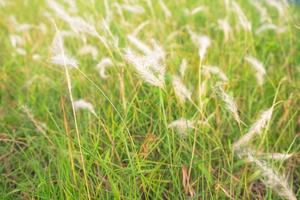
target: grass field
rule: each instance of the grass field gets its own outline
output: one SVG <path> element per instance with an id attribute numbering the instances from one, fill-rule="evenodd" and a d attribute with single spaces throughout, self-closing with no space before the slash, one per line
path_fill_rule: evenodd
<path id="1" fill-rule="evenodd" d="M 205 0 L 152 0 L 0 0 L 0 199 L 195 199 L 300 199 L 300 114 L 300 6 L 273 0 L 256 1 L 236 0 L 219 1 Z"/>

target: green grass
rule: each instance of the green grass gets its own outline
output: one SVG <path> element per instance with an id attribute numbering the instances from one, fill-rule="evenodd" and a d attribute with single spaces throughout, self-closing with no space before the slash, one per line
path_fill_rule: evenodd
<path id="1" fill-rule="evenodd" d="M 261 137 L 257 137 L 251 143 L 252 147 L 264 152 L 296 153 L 291 159 L 283 162 L 269 161 L 272 166 L 288 176 L 289 183 L 299 199 L 300 197 L 299 139 L 300 123 L 299 109 L 300 105 L 300 7 L 290 6 L 286 33 L 276 34 L 271 31 L 258 36 L 253 33 L 260 25 L 258 11 L 247 1 L 238 1 L 253 25 L 252 33 L 234 29 L 234 38 L 227 43 L 223 44 L 223 33 L 218 27 L 217 20 L 225 18 L 226 14 L 233 27 L 236 23 L 236 16 L 232 12 L 227 13 L 222 1 L 200 0 L 165 1 L 172 13 L 172 18 L 166 18 L 159 4 L 154 1 L 151 10 L 145 1 L 135 1 L 145 8 L 145 13 L 137 15 L 124 11 L 125 24 L 115 12 L 112 1 L 108 1 L 112 9 L 114 18 L 110 25 L 111 32 L 119 38 L 119 49 L 110 47 L 114 63 L 124 63 L 124 68 L 118 66 L 108 69 L 109 78 L 101 79 L 95 67 L 101 58 L 111 55 L 99 40 L 90 36 L 86 36 L 87 43 L 96 46 L 99 52 L 98 60 L 94 60 L 89 56 L 80 56 L 78 50 L 84 45 L 82 38 L 66 37 L 65 47 L 70 54 L 79 60 L 79 70 L 69 69 L 72 85 L 72 94 L 75 99 L 83 98 L 95 106 L 97 117 L 84 110 L 76 112 L 77 124 L 75 124 L 64 69 L 51 63 L 50 47 L 56 31 L 52 20 L 56 23 L 60 30 L 70 30 L 69 26 L 53 14 L 52 19 L 44 17 L 46 11 L 53 13 L 42 0 L 8 0 L 8 5 L 0 10 L 0 199 L 105 199 L 187 199 L 182 182 L 182 166 L 189 168 L 192 159 L 190 183 L 196 193 L 194 199 L 281 199 L 276 193 L 262 184 L 260 175 L 254 166 L 239 158 L 233 153 L 232 144 L 247 132 L 252 123 L 256 120 L 261 112 L 276 103 L 275 109 L 268 128 Z M 188 24 L 195 32 L 211 36 L 212 43 L 203 64 L 219 66 L 229 78 L 224 90 L 234 97 L 239 109 L 241 119 L 245 124 L 238 125 L 214 92 L 213 88 L 217 81 L 216 77 L 202 74 L 200 82 L 207 82 L 207 90 L 202 97 L 204 117 L 200 114 L 195 106 L 188 102 L 183 105 L 179 104 L 172 87 L 172 75 L 179 73 L 179 66 L 182 59 L 187 58 L 189 65 L 183 82 L 193 91 L 193 100 L 198 104 L 199 60 L 197 46 L 192 42 L 186 28 Z M 150 38 L 155 38 L 164 48 L 167 53 L 166 89 L 162 90 L 143 82 L 135 72 L 133 67 L 125 62 L 120 53 L 129 44 L 126 37 L 135 28 L 147 19 L 150 23 L 136 36 L 149 45 Z M 78 15 L 95 22 L 99 34 L 109 38 L 104 32 L 100 23 L 105 15 L 104 3 L 99 0 L 78 0 Z M 184 138 L 167 128 L 167 124 L 179 118 L 202 119 L 210 116 L 209 125 L 199 125 Z M 255 56 L 264 63 L 267 71 L 266 79 L 263 87 L 257 84 L 254 71 L 243 59 L 248 54 Z M 17 33 L 11 19 L 13 14 L 20 23 L 43 24 L 48 28 L 45 33 L 35 28 L 25 32 Z M 25 41 L 24 48 L 27 52 L 26 56 L 17 55 L 8 37 L 13 34 L 20 35 Z M 192 16 L 185 15 L 183 9 L 205 4 L 207 10 Z M 274 24 L 281 24 L 283 19 L 279 17 L 275 9 L 267 7 Z M 33 122 L 21 107 L 27 105 L 37 122 Z M 49 129 L 40 132 L 35 126 L 43 122 Z M 33 54 L 40 54 L 42 58 L 39 62 L 32 59 Z M 124 91 L 120 85 L 120 76 L 124 83 Z M 79 141 L 75 132 L 78 125 Z M 169 37 L 175 30 L 177 34 L 173 37 Z"/>

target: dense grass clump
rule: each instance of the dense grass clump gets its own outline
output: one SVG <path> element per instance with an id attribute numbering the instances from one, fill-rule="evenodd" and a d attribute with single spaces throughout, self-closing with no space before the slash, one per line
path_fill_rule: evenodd
<path id="1" fill-rule="evenodd" d="M 284 0 L 228 0 L 222 1 L 154 0 L 0 0 L 0 199 L 213 199 L 300 199 L 300 142 L 299 138 L 300 130 L 300 7 L 295 3 L 291 4 Z"/>

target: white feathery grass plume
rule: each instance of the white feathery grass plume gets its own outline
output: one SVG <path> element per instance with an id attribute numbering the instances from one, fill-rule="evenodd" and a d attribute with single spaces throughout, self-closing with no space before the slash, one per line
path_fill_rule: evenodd
<path id="1" fill-rule="evenodd" d="M 82 18 L 78 16 L 74 17 L 72 17 L 66 12 L 62 6 L 53 0 L 47 0 L 47 3 L 48 5 L 57 15 L 59 17 L 67 23 L 68 23 L 71 28 L 74 32 L 78 34 L 82 33 L 90 35 L 95 37 L 99 37 L 99 35 L 95 27 L 96 26 L 94 26 L 87 22 Z"/>
<path id="2" fill-rule="evenodd" d="M 132 5 L 124 4 L 119 6 L 123 9 L 121 10 L 123 10 L 136 14 L 143 14 L 145 11 L 143 7 L 138 5 Z"/>
<path id="3" fill-rule="evenodd" d="M 23 56 L 27 55 L 27 53 L 25 49 L 21 48 L 16 48 L 16 53 L 19 55 Z"/>
<path id="4" fill-rule="evenodd" d="M 175 92 L 176 97 L 179 99 L 180 103 L 184 103 L 187 100 L 191 100 L 192 92 L 186 87 L 182 81 L 179 76 L 174 75 L 172 79 L 172 85 Z"/>
<path id="5" fill-rule="evenodd" d="M 181 77 L 183 78 L 185 75 L 186 70 L 188 65 L 188 63 L 186 59 L 182 59 L 181 63 L 179 68 Z"/>
<path id="6" fill-rule="evenodd" d="M 51 46 L 51 51 L 52 55 L 57 55 L 65 53 L 63 52 L 64 46 L 64 38 L 62 34 L 60 33 L 62 32 L 56 32 L 56 33 L 53 39 Z"/>
<path id="7" fill-rule="evenodd" d="M 117 16 L 118 14 L 121 19 L 121 23 L 124 24 L 128 24 L 125 19 L 123 12 L 123 10 L 121 6 L 118 2 L 113 2 L 112 5 L 116 10 Z"/>
<path id="8" fill-rule="evenodd" d="M 60 17 L 62 20 L 67 21 L 68 21 L 69 17 L 70 17 L 69 15 L 62 6 L 63 5 L 61 5 L 54 0 L 46 0 L 46 2 L 49 8 L 53 10 L 59 18 Z"/>
<path id="9" fill-rule="evenodd" d="M 34 54 L 33 56 L 32 54 L 32 59 L 35 61 L 40 61 L 42 57 L 41 56 L 40 54 Z"/>
<path id="10" fill-rule="evenodd" d="M 136 28 L 135 28 L 131 35 L 135 37 L 137 36 L 140 31 L 144 29 L 144 27 L 148 25 L 150 23 L 148 20 L 143 22 Z"/>
<path id="11" fill-rule="evenodd" d="M 108 78 L 108 75 L 106 73 L 106 68 L 109 67 L 113 66 L 113 63 L 111 59 L 107 57 L 108 58 L 104 58 L 97 64 L 96 68 L 100 71 L 99 72 L 100 77 L 104 79 Z"/>
<path id="12" fill-rule="evenodd" d="M 163 0 L 159 0 L 159 4 L 163 11 L 166 18 L 172 17 L 172 13 L 171 12 L 166 5 Z"/>
<path id="13" fill-rule="evenodd" d="M 233 1 L 232 2 L 232 6 L 233 10 L 236 14 L 238 18 L 240 26 L 246 31 L 249 31 L 250 32 L 252 28 L 251 22 L 248 20 L 245 14 L 237 2 Z"/>
<path id="14" fill-rule="evenodd" d="M 165 63 L 164 65 L 165 58 L 165 54 L 164 50 L 156 41 L 152 39 L 151 41 L 152 45 L 152 49 L 135 37 L 129 34 L 128 38 L 131 43 L 138 49 L 144 53 L 144 55 L 142 56 L 133 52 L 131 49 L 127 48 L 127 50 L 125 50 L 125 57 L 129 63 L 133 64 L 140 75 L 145 81 L 153 85 L 160 87 L 164 87 L 164 78 L 166 70 Z"/>
<path id="15" fill-rule="evenodd" d="M 65 1 L 68 5 L 69 9 L 69 11 L 73 13 L 77 13 L 78 11 L 77 4 L 76 6 L 76 1 L 74 0 L 64 0 L 64 3 Z"/>
<path id="16" fill-rule="evenodd" d="M 205 10 L 207 8 L 204 6 L 198 6 L 194 8 L 190 11 L 190 15 L 194 15 Z"/>
<path id="17" fill-rule="evenodd" d="M 271 119 L 273 111 L 273 107 L 271 107 L 271 108 L 265 111 L 261 114 L 259 118 L 251 127 L 248 132 L 237 141 L 233 144 L 234 149 L 237 150 L 238 150 L 246 144 L 257 134 L 261 134 L 263 130 Z"/>
<path id="18" fill-rule="evenodd" d="M 78 68 L 78 63 L 76 59 L 67 55 L 59 54 L 57 55 L 52 56 L 51 60 L 52 64 L 63 66 L 65 65 L 72 68 Z"/>
<path id="19" fill-rule="evenodd" d="M 78 34 L 81 33 L 87 34 L 95 37 L 99 37 L 99 35 L 95 27 L 96 26 L 94 26 L 87 22 L 82 18 L 77 16 L 78 17 L 70 17 L 67 22 L 68 22 L 71 28 L 74 32 Z"/>
<path id="20" fill-rule="evenodd" d="M 38 25 L 38 29 L 44 34 L 46 34 L 48 29 L 47 30 L 47 26 L 43 23 L 41 23 Z"/>
<path id="21" fill-rule="evenodd" d="M 35 28 L 35 26 L 31 24 L 25 23 L 21 23 L 23 24 L 18 24 L 15 26 L 15 30 L 18 32 L 25 32 L 30 30 L 31 29 Z"/>
<path id="22" fill-rule="evenodd" d="M 218 76 L 222 81 L 227 82 L 228 80 L 227 76 L 226 75 L 220 68 L 216 66 L 212 66 L 204 65 L 203 68 L 204 71 Z"/>
<path id="23" fill-rule="evenodd" d="M 75 110 L 82 109 L 88 110 L 90 112 L 95 115 L 96 115 L 94 108 L 94 107 L 91 103 L 86 101 L 82 99 L 80 99 L 73 102 L 73 103 Z"/>
<path id="24" fill-rule="evenodd" d="M 224 36 L 224 42 L 226 42 L 230 40 L 232 33 L 232 29 L 227 19 L 219 19 L 218 21 L 219 27 L 223 30 Z"/>
<path id="25" fill-rule="evenodd" d="M 36 119 L 32 112 L 31 111 L 26 105 L 22 105 L 21 108 L 23 112 L 27 115 L 29 119 L 35 126 L 38 132 L 43 133 L 44 133 L 48 130 L 49 130 L 46 124 Z"/>
<path id="26" fill-rule="evenodd" d="M 23 38 L 18 35 L 11 35 L 9 36 L 12 46 L 14 47 L 21 46 L 25 43 L 24 42 Z"/>
<path id="27" fill-rule="evenodd" d="M 254 164 L 261 173 L 263 177 L 263 181 L 265 185 L 273 190 L 280 196 L 286 199 L 291 200 L 297 200 L 297 199 L 292 189 L 289 185 L 286 177 L 284 177 L 281 175 L 276 171 L 269 166 L 266 162 L 259 160 L 253 156 L 254 155 L 250 152 L 249 151 L 247 158 L 248 161 Z"/>
<path id="28" fill-rule="evenodd" d="M 94 60 L 96 59 L 98 55 L 98 51 L 96 47 L 91 45 L 86 45 L 82 46 L 79 50 L 79 54 L 82 55 L 91 54 Z"/>
<path id="29" fill-rule="evenodd" d="M 204 60 L 204 58 L 206 54 L 207 50 L 211 44 L 211 41 L 209 37 L 207 36 L 199 36 L 199 51 L 198 51 L 200 59 L 203 60 Z"/>
<path id="30" fill-rule="evenodd" d="M 206 54 L 207 50 L 210 46 L 211 45 L 211 41 L 209 37 L 205 35 L 198 35 L 194 32 L 188 27 L 187 28 L 187 29 L 190 35 L 192 40 L 198 47 L 199 48 L 198 53 L 201 60 L 203 60 Z"/>
<path id="31" fill-rule="evenodd" d="M 249 55 L 245 57 L 245 60 L 255 69 L 256 73 L 256 78 L 259 85 L 263 85 L 264 81 L 264 76 L 266 75 L 266 71 L 264 67 L 263 63 L 262 63 L 257 59 L 252 56 L 249 56 Z"/>
<path id="32" fill-rule="evenodd" d="M 263 159 L 267 159 L 276 160 L 283 161 L 288 159 L 292 157 L 293 155 L 294 154 L 280 153 L 259 153 L 258 156 Z"/>
<path id="33" fill-rule="evenodd" d="M 151 54 L 152 52 L 152 50 L 145 44 L 137 38 L 136 37 L 132 35 L 128 35 L 127 37 L 130 42 L 137 48 L 145 54 Z"/>
<path id="34" fill-rule="evenodd" d="M 0 0 L 0 7 L 5 7 L 7 4 L 8 3 L 4 0 Z"/>
<path id="35" fill-rule="evenodd" d="M 229 11 L 230 5 L 231 0 L 224 0 L 224 5 L 227 11 Z"/>
<path id="36" fill-rule="evenodd" d="M 276 9 L 279 15 L 280 19 L 285 19 L 286 17 L 286 4 L 279 0 L 266 0 L 267 4 L 272 7 Z"/>
<path id="37" fill-rule="evenodd" d="M 108 22 L 109 23 L 110 23 L 113 17 L 113 15 L 112 11 L 109 6 L 108 0 L 104 0 L 105 13 L 105 17 L 104 20 Z"/>
<path id="38" fill-rule="evenodd" d="M 65 65 L 73 68 L 77 68 L 78 67 L 78 63 L 76 59 L 71 57 L 72 56 L 67 55 L 65 51 L 64 50 L 64 43 L 63 36 L 59 33 L 61 32 L 57 32 L 53 40 L 51 47 L 52 56 L 51 58 L 51 62 L 56 65 L 65 66 Z"/>
<path id="39" fill-rule="evenodd" d="M 285 32 L 286 31 L 285 27 L 281 27 L 271 23 L 267 23 L 262 25 L 256 30 L 255 34 L 258 35 L 269 30 L 273 30 L 277 33 L 280 34 Z"/>
<path id="40" fill-rule="evenodd" d="M 263 5 L 261 2 L 262 1 L 255 0 L 253 0 L 249 2 L 256 8 L 256 10 L 259 12 L 260 16 L 260 22 L 263 23 L 271 23 L 272 21 L 271 17 L 269 15 L 267 10 Z"/>
<path id="41" fill-rule="evenodd" d="M 186 136 L 187 135 L 187 131 L 190 129 L 194 129 L 195 127 L 194 128 L 195 124 L 195 121 L 188 120 L 183 118 L 180 118 L 180 119 L 173 121 L 172 122 L 168 124 L 168 128 L 171 129 L 175 130 L 176 132 L 182 136 Z"/>
<path id="42" fill-rule="evenodd" d="M 152 85 L 157 87 L 164 88 L 165 83 L 164 80 L 164 73 L 159 73 L 154 67 L 157 68 L 163 68 L 159 71 L 163 72 L 165 71 L 165 67 L 163 63 L 158 63 L 159 65 L 153 67 L 153 62 L 149 61 L 147 57 L 139 55 L 133 52 L 130 48 L 126 48 L 124 58 L 125 56 L 126 61 L 133 65 L 135 69 L 141 78 L 146 82 Z"/>
<path id="43" fill-rule="evenodd" d="M 228 111 L 232 114 L 233 118 L 240 124 L 241 122 L 240 117 L 238 113 L 238 108 L 236 103 L 233 97 L 226 93 L 221 86 L 222 85 L 217 84 L 215 88 L 217 93 L 224 102 Z"/>

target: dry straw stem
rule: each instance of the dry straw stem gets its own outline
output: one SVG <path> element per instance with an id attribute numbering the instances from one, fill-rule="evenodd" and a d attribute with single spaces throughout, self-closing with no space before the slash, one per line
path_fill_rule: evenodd
<path id="1" fill-rule="evenodd" d="M 81 141 L 81 137 L 79 132 L 76 114 L 72 92 L 71 78 L 68 70 L 69 70 L 66 63 L 64 63 L 65 75 L 66 75 L 67 85 L 69 96 L 71 104 L 75 127 L 80 154 L 81 162 L 82 167 L 85 181 L 85 185 L 87 194 L 89 200 L 91 199 L 88 182 L 87 175 L 84 158 L 82 148 Z M 57 27 L 55 21 L 54 24 L 56 29 L 56 33 L 57 33 L 54 39 L 54 47 L 58 49 L 55 50 L 58 50 L 63 57 L 65 56 L 64 51 L 63 41 L 61 37 L 60 36 L 59 30 Z M 65 59 L 62 60 L 65 61 Z"/>

